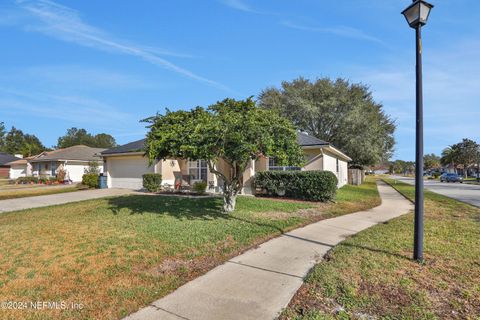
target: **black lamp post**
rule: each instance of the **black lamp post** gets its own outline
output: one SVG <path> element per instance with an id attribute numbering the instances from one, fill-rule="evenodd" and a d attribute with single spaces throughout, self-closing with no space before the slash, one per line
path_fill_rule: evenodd
<path id="1" fill-rule="evenodd" d="M 422 0 L 414 0 L 413 3 L 402 12 L 406 19 L 410 27 L 414 28 L 416 32 L 416 153 L 415 194 L 415 212 L 414 235 L 414 259 L 418 261 L 423 261 L 423 220 L 424 212 L 423 169 L 424 165 L 423 158 L 423 100 L 422 77 L 422 53 L 421 30 L 422 26 L 426 24 L 431 10 L 434 6 Z"/>

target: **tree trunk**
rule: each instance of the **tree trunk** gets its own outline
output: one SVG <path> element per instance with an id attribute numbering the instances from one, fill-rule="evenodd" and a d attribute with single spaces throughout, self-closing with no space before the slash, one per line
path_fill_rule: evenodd
<path id="1" fill-rule="evenodd" d="M 235 210 L 236 200 L 236 195 L 234 195 L 231 193 L 224 193 L 224 198 L 223 211 L 226 213 L 230 213 L 234 211 Z"/>
<path id="2" fill-rule="evenodd" d="M 235 209 L 236 202 L 236 198 L 238 193 L 237 189 L 234 185 L 230 185 L 226 183 L 224 183 L 223 199 L 224 201 L 223 207 L 223 211 L 226 213 L 230 213 L 234 211 Z"/>

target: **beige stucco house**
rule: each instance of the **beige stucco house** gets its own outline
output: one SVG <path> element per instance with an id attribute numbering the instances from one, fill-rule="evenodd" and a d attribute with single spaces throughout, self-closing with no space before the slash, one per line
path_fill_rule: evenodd
<path id="1" fill-rule="evenodd" d="M 100 153 L 106 149 L 102 148 L 93 148 L 82 145 L 78 145 L 52 151 L 47 151 L 35 156 L 14 161 L 10 163 L 10 178 L 13 179 L 24 176 L 49 177 L 55 177 L 60 169 L 66 170 L 66 175 L 65 180 L 69 180 L 73 182 L 80 182 L 85 171 L 89 166 L 89 162 L 94 161 L 98 163 L 100 172 L 103 172 L 103 161 Z"/>
<path id="2" fill-rule="evenodd" d="M 177 186 L 185 184 L 190 185 L 197 181 L 204 181 L 208 183 L 210 191 L 220 191 L 223 184 L 208 168 L 206 162 L 201 160 L 191 161 L 184 159 L 170 159 L 158 161 L 150 166 L 143 152 L 145 140 L 139 140 L 101 152 L 104 160 L 104 171 L 107 176 L 107 184 L 109 188 L 142 189 L 142 175 L 146 173 L 162 173 L 162 183 L 171 186 Z M 252 192 L 251 187 L 253 178 L 256 172 L 268 170 L 324 170 L 333 172 L 338 178 L 338 188 L 348 183 L 348 162 L 352 160 L 346 155 L 326 142 L 304 133 L 298 133 L 298 142 L 304 151 L 306 163 L 303 167 L 290 167 L 276 166 L 275 159 L 266 157 L 251 161 L 244 173 L 244 193 L 248 194 Z M 228 172 L 227 166 L 220 160 L 217 169 L 222 172 Z"/>

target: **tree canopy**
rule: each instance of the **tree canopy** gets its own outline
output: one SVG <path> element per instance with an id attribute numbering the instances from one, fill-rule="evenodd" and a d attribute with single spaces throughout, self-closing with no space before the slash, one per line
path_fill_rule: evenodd
<path id="1" fill-rule="evenodd" d="M 0 151 L 2 151 L 4 146 L 4 140 L 6 133 L 4 122 L 0 122 Z"/>
<path id="2" fill-rule="evenodd" d="M 270 110 L 275 110 L 292 121 L 298 128 L 306 131 L 316 137 L 331 143 L 340 149 L 353 159 L 350 165 L 355 166 L 368 166 L 375 165 L 390 158 L 393 152 L 395 142 L 393 134 L 396 127 L 394 122 L 383 110 L 383 106 L 374 101 L 371 93 L 368 87 L 362 84 L 353 84 L 343 79 L 332 80 L 328 78 L 319 79 L 313 82 L 301 77 L 290 82 L 283 81 L 281 89 L 267 88 L 260 93 L 259 100 L 260 106 Z"/>
<path id="3" fill-rule="evenodd" d="M 95 135 L 88 133 L 85 129 L 72 127 L 73 128 L 68 129 L 66 134 L 58 138 L 57 148 L 65 148 L 77 145 L 85 145 L 90 147 L 101 148 L 111 148 L 117 145 L 114 137 L 106 133 L 102 133 Z"/>
<path id="4" fill-rule="evenodd" d="M 476 163 L 480 161 L 480 145 L 476 142 L 469 139 L 465 138 L 460 142 L 452 145 L 446 148 L 442 152 L 442 156 L 440 160 L 443 165 L 451 165 L 455 166 L 461 164 L 464 168 L 464 175 L 466 176 L 467 172 L 466 168 L 471 165 Z"/>
<path id="5" fill-rule="evenodd" d="M 194 160 L 202 159 L 206 161 L 210 171 L 223 181 L 224 209 L 228 213 L 234 210 L 236 197 L 243 187 L 243 174 L 251 160 L 255 160 L 262 156 L 275 157 L 280 164 L 299 165 L 303 162 L 303 153 L 297 142 L 297 134 L 293 125 L 289 120 L 270 110 L 258 107 L 253 99 L 249 98 L 245 100 L 226 99 L 206 108 L 198 107 L 190 111 L 167 111 L 165 115 L 158 114 L 144 121 L 150 122 L 150 130 L 147 135 L 146 152 L 151 161 L 173 157 Z M 225 172 L 218 169 L 219 161 L 224 161 L 229 169 Z"/>
<path id="6" fill-rule="evenodd" d="M 7 133 L 5 130 L 3 123 L 0 126 L 0 150 L 7 153 L 12 154 L 21 154 L 25 157 L 36 155 L 46 150 L 48 150 L 35 135 L 29 134 L 24 134 L 23 131 L 19 130 L 14 127 Z"/>
<path id="7" fill-rule="evenodd" d="M 415 162 L 412 161 L 396 160 L 392 162 L 391 161 L 389 168 L 389 172 L 393 174 L 402 174 L 413 173 L 415 170 Z"/>
<path id="8" fill-rule="evenodd" d="M 428 154 L 424 155 L 423 159 L 424 161 L 424 169 L 428 170 L 440 168 L 440 157 L 432 153 L 433 154 Z"/>

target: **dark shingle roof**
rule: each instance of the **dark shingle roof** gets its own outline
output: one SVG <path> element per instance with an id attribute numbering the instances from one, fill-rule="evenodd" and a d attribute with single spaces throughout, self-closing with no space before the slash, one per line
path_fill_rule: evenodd
<path id="1" fill-rule="evenodd" d="M 325 145 L 329 145 L 329 143 L 315 137 L 302 132 L 298 132 L 297 136 L 297 140 L 300 146 L 308 146 Z"/>
<path id="2" fill-rule="evenodd" d="M 102 155 L 117 154 L 122 153 L 143 152 L 146 139 L 142 139 L 137 141 L 132 142 L 116 147 L 101 152 Z M 300 146 L 306 146 L 329 145 L 329 143 L 319 139 L 315 137 L 302 132 L 298 132 L 297 139 Z"/>
<path id="3" fill-rule="evenodd" d="M 13 156 L 13 155 L 1 152 L 0 153 L 0 166 L 2 166 L 6 164 L 7 163 L 14 161 L 21 159 L 20 158 Z"/>
<path id="4" fill-rule="evenodd" d="M 91 161 L 97 161 L 102 159 L 99 156 L 100 153 L 106 149 L 104 148 L 94 148 L 83 145 L 77 145 L 70 147 L 56 150 L 43 153 L 31 160 L 31 162 L 50 161 L 61 160 L 68 160 Z"/>
<path id="5" fill-rule="evenodd" d="M 146 139 L 142 139 L 137 141 L 132 142 L 116 147 L 106 150 L 101 153 L 102 155 L 115 154 L 123 153 L 138 152 L 143 152 Z"/>

